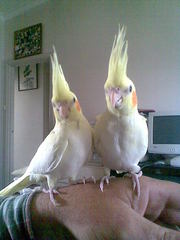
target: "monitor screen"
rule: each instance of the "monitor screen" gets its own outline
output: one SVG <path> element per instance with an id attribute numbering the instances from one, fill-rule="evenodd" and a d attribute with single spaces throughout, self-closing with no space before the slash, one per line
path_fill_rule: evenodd
<path id="1" fill-rule="evenodd" d="M 149 136 L 148 151 L 149 153 L 168 154 L 180 154 L 180 113 L 165 113 L 155 112 L 149 114 L 148 123 Z"/>
<path id="2" fill-rule="evenodd" d="M 180 144 L 180 116 L 172 115 L 170 116 L 154 116 L 153 121 L 153 143 L 156 144 Z"/>

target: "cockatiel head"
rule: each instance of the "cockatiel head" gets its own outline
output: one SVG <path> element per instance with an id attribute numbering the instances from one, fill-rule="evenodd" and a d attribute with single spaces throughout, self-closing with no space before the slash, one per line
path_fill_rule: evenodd
<path id="1" fill-rule="evenodd" d="M 65 79 L 61 65 L 59 65 L 56 52 L 54 47 L 54 49 L 53 56 L 51 56 L 52 70 L 52 100 L 51 98 L 54 113 L 56 121 L 59 121 L 67 119 L 71 117 L 74 117 L 81 113 L 81 109 L 78 101 L 77 98 L 73 92 L 71 92 L 68 84 Z"/>
<path id="2" fill-rule="evenodd" d="M 137 110 L 137 100 L 135 87 L 133 83 L 127 76 L 127 64 L 128 60 L 127 51 L 128 45 L 127 41 L 125 41 L 126 30 L 124 26 L 121 28 L 119 27 L 118 37 L 115 36 L 110 58 L 109 62 L 108 77 L 106 81 L 104 86 L 108 110 L 112 113 L 118 116 L 125 115 L 127 115 L 131 113 L 135 110 Z"/>

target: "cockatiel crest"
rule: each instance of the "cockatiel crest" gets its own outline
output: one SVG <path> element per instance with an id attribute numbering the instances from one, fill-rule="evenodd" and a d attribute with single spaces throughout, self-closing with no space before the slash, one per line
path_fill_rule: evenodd
<path id="1" fill-rule="evenodd" d="M 127 115 L 137 108 L 137 100 L 135 87 L 133 83 L 127 76 L 127 70 L 128 54 L 127 56 L 128 42 L 125 40 L 126 30 L 124 26 L 121 29 L 120 26 L 117 38 L 115 35 L 115 37 L 110 57 L 109 62 L 108 77 L 106 81 L 104 86 L 106 97 L 107 106 L 110 112 L 118 116 L 119 116 L 123 114 Z"/>
<path id="2" fill-rule="evenodd" d="M 66 99 L 66 98 L 69 94 L 70 90 L 69 86 L 66 80 L 65 79 L 63 71 L 61 65 L 59 65 L 56 52 L 54 46 L 53 48 L 54 52 L 53 53 L 53 58 L 51 55 L 52 71 L 52 82 L 53 86 L 52 93 L 52 101 L 54 101 Z"/>
<path id="3" fill-rule="evenodd" d="M 71 111 L 74 115 L 77 111 L 81 113 L 81 109 L 78 101 L 76 95 L 72 92 L 71 92 L 68 84 L 66 80 L 65 79 L 63 71 L 61 66 L 58 62 L 57 55 L 54 47 L 54 50 L 53 57 L 51 57 L 52 69 L 52 99 L 51 99 L 56 120 L 61 120 L 68 117 Z M 62 116 L 62 119 L 60 119 L 60 115 Z M 61 112 L 62 110 L 62 114 L 59 114 Z M 75 107 L 76 109 L 73 108 Z"/>

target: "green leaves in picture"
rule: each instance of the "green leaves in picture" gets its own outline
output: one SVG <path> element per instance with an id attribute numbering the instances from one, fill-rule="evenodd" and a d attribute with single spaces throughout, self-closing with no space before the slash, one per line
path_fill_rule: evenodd
<path id="1" fill-rule="evenodd" d="M 42 24 L 40 23 L 35 25 L 34 25 L 15 32 L 14 35 L 14 58 L 17 59 L 34 55 L 39 54 L 42 52 Z"/>
<path id="2" fill-rule="evenodd" d="M 26 65 L 24 71 L 23 70 L 24 76 L 25 77 L 29 76 L 32 71 L 30 68 L 30 65 Z"/>
<path id="3" fill-rule="evenodd" d="M 38 64 L 30 64 L 26 65 L 18 67 L 18 90 L 21 91 L 37 89 L 38 87 Z"/>

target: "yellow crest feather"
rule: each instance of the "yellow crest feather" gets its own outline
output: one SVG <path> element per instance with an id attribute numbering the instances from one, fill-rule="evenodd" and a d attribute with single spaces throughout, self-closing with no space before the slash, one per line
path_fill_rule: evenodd
<path id="1" fill-rule="evenodd" d="M 121 29 L 119 25 L 119 31 L 117 37 L 115 36 L 109 61 L 109 65 L 108 76 L 107 80 L 105 84 L 105 89 L 110 83 L 112 86 L 112 83 L 117 86 L 122 84 L 122 82 L 126 79 L 126 75 L 128 58 L 127 52 L 128 44 L 127 40 L 125 40 L 126 30 L 126 29 L 123 25 Z"/>
<path id="2" fill-rule="evenodd" d="M 63 100 L 67 99 L 70 94 L 72 97 L 72 94 L 70 90 L 69 86 L 65 79 L 63 71 L 61 66 L 58 62 L 58 60 L 55 48 L 53 46 L 53 50 L 54 50 L 52 57 L 51 55 L 52 73 L 52 100 Z"/>

